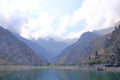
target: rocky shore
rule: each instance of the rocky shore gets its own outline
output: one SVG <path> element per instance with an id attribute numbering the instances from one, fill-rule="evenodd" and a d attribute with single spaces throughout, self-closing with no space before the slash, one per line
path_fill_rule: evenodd
<path id="1" fill-rule="evenodd" d="M 84 66 L 83 68 L 83 66 L 78 69 L 86 70 L 89 70 L 100 71 L 113 72 L 120 72 L 120 67 L 108 67 L 97 65 L 93 65 L 95 66 Z"/>
<path id="2" fill-rule="evenodd" d="M 24 70 L 37 69 L 67 69 L 80 70 L 87 70 L 100 71 L 113 72 L 120 72 L 120 67 L 112 67 L 98 66 L 33 66 L 19 65 L 0 65 L 0 71 L 11 71 L 20 70 Z"/>

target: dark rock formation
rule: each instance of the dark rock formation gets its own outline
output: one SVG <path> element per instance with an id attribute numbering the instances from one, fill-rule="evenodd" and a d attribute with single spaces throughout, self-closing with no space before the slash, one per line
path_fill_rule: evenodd
<path id="1" fill-rule="evenodd" d="M 107 57 L 106 64 L 110 64 L 114 66 L 115 65 L 120 65 L 120 25 L 119 25 L 117 26 L 116 26 L 114 31 L 112 33 L 111 37 L 106 40 L 105 49 L 105 50 Z M 112 54 L 113 54 L 113 55 L 110 55 Z M 113 56 L 114 55 L 114 59 Z"/>

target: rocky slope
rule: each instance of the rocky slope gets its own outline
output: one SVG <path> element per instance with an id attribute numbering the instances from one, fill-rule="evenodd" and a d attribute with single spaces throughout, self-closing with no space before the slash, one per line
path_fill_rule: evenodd
<path id="1" fill-rule="evenodd" d="M 105 53 L 106 57 L 105 55 L 106 59 L 105 60 L 106 64 L 111 64 L 112 66 L 119 65 L 120 67 L 120 24 L 116 25 L 115 29 L 112 33 L 110 37 L 106 40 L 105 49 L 104 47 Z"/>
<path id="2" fill-rule="evenodd" d="M 79 61 L 82 61 L 90 55 L 92 54 L 86 53 L 91 51 L 91 50 L 90 46 L 89 48 L 90 43 L 99 38 L 100 37 L 96 34 L 92 32 L 87 32 L 82 35 L 81 36 L 79 40 L 74 44 L 71 45 L 62 51 L 60 55 L 57 56 L 56 61 L 57 64 L 79 64 Z"/>
<path id="3" fill-rule="evenodd" d="M 7 30 L 2 28 L 1 26 L 0 29 L 0 58 L 4 63 L 4 61 L 8 62 L 12 62 L 14 64 L 18 64 L 33 65 L 40 65 L 42 62 L 41 58 L 30 48 L 25 44 L 15 37 L 11 32 Z"/>
<path id="4" fill-rule="evenodd" d="M 120 66 L 120 24 L 118 24 L 117 26 L 116 24 L 115 30 L 112 32 L 104 36 L 99 38 L 98 40 L 93 42 L 91 46 L 93 48 L 92 52 L 93 52 L 92 56 L 91 54 L 89 58 L 86 62 L 89 64 L 104 64 L 106 66 Z"/>

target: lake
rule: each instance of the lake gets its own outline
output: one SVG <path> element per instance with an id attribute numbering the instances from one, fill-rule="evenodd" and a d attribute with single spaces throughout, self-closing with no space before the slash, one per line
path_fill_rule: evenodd
<path id="1" fill-rule="evenodd" d="M 61 69 L 63 70 L 57 69 L 40 69 L 36 70 L 32 70 L 18 71 L 4 71 L 0 72 L 0 80 L 120 80 L 120 73 L 104 72 L 104 71 L 102 72 L 98 71 L 100 72 L 96 71 L 92 71 L 76 70 L 65 70 Z"/>

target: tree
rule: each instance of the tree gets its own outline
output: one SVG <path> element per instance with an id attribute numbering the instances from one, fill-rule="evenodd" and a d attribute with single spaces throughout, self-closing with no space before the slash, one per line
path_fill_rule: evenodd
<path id="1" fill-rule="evenodd" d="M 98 51 L 96 51 L 95 54 L 95 56 L 98 56 Z"/>
<path id="2" fill-rule="evenodd" d="M 116 55 L 116 60 L 115 64 L 118 65 L 120 65 L 120 47 L 118 47 L 115 53 Z"/>
<path id="3" fill-rule="evenodd" d="M 48 62 L 47 65 L 48 66 L 51 64 Z"/>

